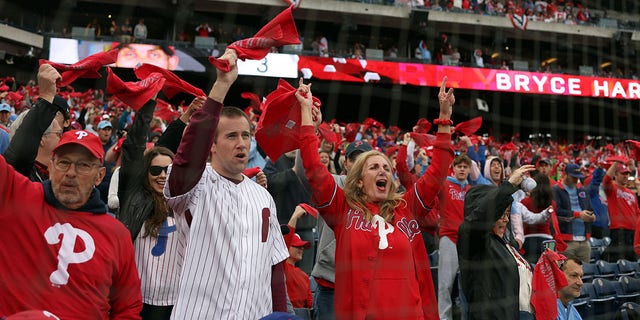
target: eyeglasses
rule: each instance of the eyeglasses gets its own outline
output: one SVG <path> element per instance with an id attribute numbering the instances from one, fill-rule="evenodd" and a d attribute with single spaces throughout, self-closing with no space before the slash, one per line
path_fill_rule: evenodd
<path id="1" fill-rule="evenodd" d="M 54 167 L 58 170 L 65 172 L 69 170 L 72 164 L 74 164 L 76 172 L 80 174 L 89 174 L 94 167 L 98 167 L 101 165 L 95 163 L 84 161 L 76 161 L 74 162 L 69 160 L 63 159 L 57 159 L 53 161 Z"/>
<path id="2" fill-rule="evenodd" d="M 63 134 L 63 131 L 61 130 L 57 131 L 52 131 L 44 132 L 43 135 L 54 134 L 58 136 L 58 138 L 61 138 Z"/>
<path id="3" fill-rule="evenodd" d="M 149 169 L 149 173 L 153 176 L 158 176 L 164 171 L 166 175 L 168 169 L 168 166 L 163 166 L 165 167 L 159 166 L 150 166 Z"/>

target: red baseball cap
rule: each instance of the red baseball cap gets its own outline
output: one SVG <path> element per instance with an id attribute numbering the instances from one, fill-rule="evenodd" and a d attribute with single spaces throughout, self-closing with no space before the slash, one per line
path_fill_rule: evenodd
<path id="1" fill-rule="evenodd" d="M 101 142 L 97 135 L 83 130 L 72 130 L 64 133 L 55 149 L 53 151 L 54 154 L 60 148 L 65 145 L 73 144 L 77 144 L 87 149 L 91 154 L 102 162 L 103 162 L 104 158 L 104 150 Z"/>
<path id="2" fill-rule="evenodd" d="M 302 248 L 307 249 L 312 245 L 307 241 L 302 240 L 300 236 L 296 233 L 291 237 L 291 240 L 290 247 L 304 247 Z"/>
<path id="3" fill-rule="evenodd" d="M 631 172 L 629 168 L 626 165 L 622 164 L 618 164 L 618 165 L 616 169 L 616 173 L 629 173 Z"/>
<path id="4" fill-rule="evenodd" d="M 47 311 L 39 310 L 27 310 L 29 311 L 24 311 L 8 316 L 5 320 L 41 320 L 45 319 L 52 320 L 60 320 L 60 318 L 53 314 Z"/>

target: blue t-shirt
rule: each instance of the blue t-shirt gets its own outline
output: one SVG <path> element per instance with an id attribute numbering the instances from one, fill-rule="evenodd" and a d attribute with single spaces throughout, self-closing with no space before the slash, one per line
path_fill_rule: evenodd
<path id="1" fill-rule="evenodd" d="M 581 241 L 586 240 L 586 230 L 584 221 L 578 218 L 573 220 L 572 233 L 574 237 L 574 240 Z M 580 206 L 576 187 L 571 187 L 564 185 L 565 189 L 568 193 L 571 205 L 571 210 L 574 212 L 582 211 L 583 210 Z M 575 237 L 581 237 L 577 239 Z"/>

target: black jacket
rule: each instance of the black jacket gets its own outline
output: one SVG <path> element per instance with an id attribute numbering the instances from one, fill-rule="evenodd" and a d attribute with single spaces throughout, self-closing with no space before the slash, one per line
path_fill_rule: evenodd
<path id="1" fill-rule="evenodd" d="M 119 176 L 118 195 L 121 205 L 117 218 L 129 229 L 133 242 L 137 237 L 145 220 L 152 214 L 155 207 L 152 196 L 142 186 L 142 179 L 147 179 L 147 172 L 144 171 L 144 154 L 146 146 L 147 134 L 156 104 L 155 100 L 150 100 L 137 112 L 132 125 L 122 146 L 122 161 Z"/>
<path id="2" fill-rule="evenodd" d="M 36 159 L 43 133 L 49 128 L 58 111 L 65 112 L 64 108 L 40 98 L 35 105 L 24 118 L 20 126 L 16 131 L 4 155 L 8 164 L 12 165 L 15 170 L 32 181 L 37 182 L 41 182 L 48 179 L 48 174 L 39 173 L 34 164 Z"/>
<path id="3" fill-rule="evenodd" d="M 515 259 L 509 250 L 508 245 L 504 240 L 493 233 L 492 229 L 496 222 L 503 214 L 507 207 L 511 206 L 513 199 L 511 195 L 516 191 L 516 187 L 505 181 L 498 187 L 490 185 L 478 185 L 471 188 L 466 194 L 464 206 L 465 218 L 459 229 L 459 235 L 457 246 L 463 291 L 469 306 L 469 319 L 511 319 L 519 319 L 519 275 Z"/>
<path id="4" fill-rule="evenodd" d="M 274 199 L 276 206 L 278 219 L 281 224 L 287 224 L 298 204 L 303 203 L 311 204 L 311 195 L 292 169 L 294 165 L 294 159 L 290 159 L 286 155 L 282 155 L 274 164 L 270 159 L 263 170 L 267 178 L 267 189 Z M 310 230 L 316 226 L 316 219 L 309 215 L 306 215 L 297 221 L 296 230 Z"/>

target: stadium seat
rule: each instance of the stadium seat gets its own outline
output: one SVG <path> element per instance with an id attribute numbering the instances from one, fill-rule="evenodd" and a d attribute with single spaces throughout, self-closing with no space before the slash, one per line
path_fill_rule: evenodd
<path id="1" fill-rule="evenodd" d="M 618 320 L 640 320 L 640 304 L 635 303 L 631 302 L 627 302 L 620 306 L 617 313 L 616 314 L 615 319 Z"/>
<path id="2" fill-rule="evenodd" d="M 590 252 L 590 262 L 593 263 L 594 263 L 601 259 L 602 254 L 604 250 L 604 247 L 591 247 Z"/>
<path id="3" fill-rule="evenodd" d="M 635 276 L 636 274 L 636 266 L 637 262 L 633 262 L 625 259 L 621 259 L 617 261 L 618 267 L 618 277 L 625 276 Z"/>
<path id="4" fill-rule="evenodd" d="M 583 320 L 591 319 L 593 316 L 593 311 L 588 299 L 586 300 L 580 300 L 576 299 L 569 303 L 578 311 L 578 312 L 581 316 Z"/>
<path id="5" fill-rule="evenodd" d="M 589 240 L 591 248 L 596 248 L 605 247 L 607 246 L 604 239 L 602 239 L 591 237 Z"/>
<path id="6" fill-rule="evenodd" d="M 640 279 L 635 278 L 630 276 L 621 276 L 619 279 L 620 286 L 620 290 L 618 293 L 618 300 L 620 304 L 628 302 L 640 303 Z"/>
<path id="7" fill-rule="evenodd" d="M 583 274 L 582 279 L 584 283 L 590 282 L 598 275 L 598 271 L 597 266 L 593 263 L 583 263 L 582 268 L 583 266 Z"/>
<path id="8" fill-rule="evenodd" d="M 618 307 L 616 299 L 617 297 L 617 292 L 615 283 L 606 279 L 600 278 L 596 278 L 592 282 L 596 297 L 591 299 L 590 303 L 593 309 L 594 319 L 612 319 L 616 312 Z"/>
<path id="9" fill-rule="evenodd" d="M 613 280 L 617 278 L 618 272 L 618 265 L 617 263 L 609 262 L 602 260 L 598 260 L 596 264 L 598 271 L 598 277 L 610 280 Z"/>
<path id="10" fill-rule="evenodd" d="M 593 309 L 591 303 L 590 305 L 590 300 L 596 297 L 596 296 L 592 282 L 585 282 L 582 286 L 580 292 L 580 296 L 572 301 L 571 303 L 576 309 L 584 320 L 593 319 Z"/>

